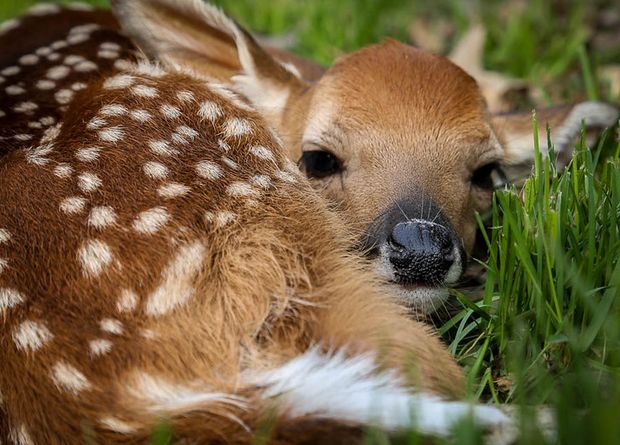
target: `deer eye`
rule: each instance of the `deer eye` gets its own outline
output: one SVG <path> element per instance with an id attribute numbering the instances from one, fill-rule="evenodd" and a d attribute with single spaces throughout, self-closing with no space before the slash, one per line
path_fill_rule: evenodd
<path id="1" fill-rule="evenodd" d="M 506 182 L 506 178 L 504 173 L 497 162 L 493 162 L 484 165 L 473 172 L 470 181 L 476 187 L 486 190 L 493 190 L 502 187 Z"/>
<path id="2" fill-rule="evenodd" d="M 342 171 L 342 162 L 334 155 L 328 151 L 320 150 L 304 151 L 299 161 L 299 168 L 305 172 L 307 176 L 315 178 L 324 178 L 328 176 L 333 175 Z"/>

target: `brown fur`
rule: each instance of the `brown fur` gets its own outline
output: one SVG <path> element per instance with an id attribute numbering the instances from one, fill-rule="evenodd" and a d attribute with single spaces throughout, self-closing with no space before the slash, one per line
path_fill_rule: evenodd
<path id="1" fill-rule="evenodd" d="M 428 327 L 408 319 L 382 286 L 373 281 L 359 258 L 349 255 L 348 235 L 342 224 L 294 167 L 260 116 L 213 85 L 181 73 L 158 72 L 151 67 L 132 73 L 132 86 L 104 89 L 103 84 L 119 71 L 110 60 L 97 60 L 98 70 L 86 73 L 73 70 L 52 90 L 37 90 L 35 83 L 69 54 L 94 54 L 93 45 L 106 41 L 119 42 L 128 56 L 126 41 L 113 31 L 98 28 L 86 41 L 57 50 L 60 61 L 40 61 L 10 77 L 28 91 L 16 98 L 1 92 L 4 149 L 0 156 L 0 227 L 8 236 L 0 242 L 0 258 L 7 262 L 0 272 L 1 296 L 18 294 L 22 300 L 1 306 L 0 371 L 0 438 L 5 443 L 23 431 L 36 444 L 82 444 L 91 433 L 98 443 L 144 443 L 162 415 L 169 418 L 176 440 L 189 439 L 193 443 L 249 443 L 273 407 L 261 398 L 262 388 L 244 384 L 242 372 L 275 368 L 316 344 L 326 350 L 345 348 L 350 355 L 365 351 L 375 352 L 384 367 L 398 369 L 416 388 L 450 396 L 462 395 L 462 375 L 449 353 Z M 178 411 L 149 409 L 148 391 L 139 395 L 130 391 L 136 371 L 164 379 L 170 384 L 244 397 L 243 404 L 224 401 L 197 404 Z M 359 426 L 312 417 L 291 419 L 285 411 L 274 414 L 273 443 L 314 443 L 359 438 Z M 169 138 L 181 124 L 198 131 L 191 144 L 171 143 L 177 154 L 154 153 L 148 141 Z M 40 41 L 34 39 L 3 60 L 3 67 L 17 65 L 18 58 L 67 35 L 67 28 L 55 27 Z M 95 128 L 88 127 L 107 104 L 149 111 L 153 117 L 140 125 L 125 113 L 103 117 L 106 122 Z M 156 207 L 164 207 L 169 219 L 150 234 L 135 229 L 140 213 Z M 165 285 L 170 299 L 191 288 L 191 296 L 159 314 L 149 309 L 155 290 Z M 269 175 L 273 184 L 264 190 L 252 185 L 249 197 L 232 195 L 229 188 L 236 180 L 247 184 L 255 174 Z M 197 116 L 198 106 L 207 99 L 217 104 L 224 112 L 213 122 Z M 207 160 L 218 165 L 223 175 L 215 181 L 196 175 L 197 163 Z M 225 136 L 226 123 L 233 118 L 245 119 L 252 131 L 238 136 Z M 60 107 L 54 93 L 79 81 L 88 85 Z M 158 195 L 157 188 L 172 180 L 190 188 L 184 194 L 166 198 Z M 162 162 L 169 169 L 166 180 L 145 176 L 144 167 L 148 161 Z M 24 322 L 35 322 L 47 329 L 46 335 L 18 339 Z M 93 207 L 110 206 L 116 216 L 102 225 L 93 224 Z M 117 306 L 124 289 L 136 292 L 136 307 L 120 312 Z M 110 257 L 80 254 L 89 241 L 101 242 Z M 101 420 L 109 415 L 131 426 L 131 432 L 117 433 Z M 44 28 L 50 17 L 24 19 L 20 32 Z M 247 152 L 252 144 L 270 148 L 274 160 L 261 159 Z M 111 349 L 98 355 L 88 348 L 92 340 L 109 340 Z M 196 247 L 180 269 L 171 274 L 174 260 L 190 246 Z M 70 196 L 86 200 L 73 212 L 63 210 L 63 201 Z M 131 88 L 140 84 L 156 89 L 156 97 L 138 96 Z M 33 129 L 28 124 L 49 115 L 60 123 Z M 160 106 L 167 103 L 180 109 L 179 118 L 162 116 Z M 81 372 L 81 379 L 71 372 L 52 378 L 60 362 Z M 80 179 L 86 173 L 96 174 L 102 183 L 89 189 Z M 32 112 L 14 111 L 16 104 L 27 99 L 38 105 Z M 218 225 L 217 213 L 234 211 L 235 219 Z M 94 147 L 99 150 L 94 159 L 83 158 L 77 150 Z M 26 131 L 33 137 L 25 142 L 11 137 Z M 186 101 L 176 98 L 181 89 L 194 96 Z M 114 137 L 100 133 L 111 128 L 123 131 Z M 218 140 L 225 140 L 231 148 L 224 154 Z M 222 155 L 237 163 L 237 168 L 224 164 Z"/>

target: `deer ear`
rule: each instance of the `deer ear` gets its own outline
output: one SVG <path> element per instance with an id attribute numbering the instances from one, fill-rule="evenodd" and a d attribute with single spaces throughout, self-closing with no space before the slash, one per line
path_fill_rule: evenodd
<path id="1" fill-rule="evenodd" d="M 236 91 L 243 95 L 269 120 L 276 119 L 270 123 L 277 126 L 283 110 L 292 89 L 305 86 L 296 70 L 276 60 L 245 30 L 216 7 L 199 0 L 112 0 L 113 9 L 123 29 L 145 53 L 149 57 L 167 66 L 181 69 L 231 83 Z"/>
<path id="2" fill-rule="evenodd" d="M 574 147 L 580 136 L 583 122 L 586 130 L 586 143 L 592 144 L 602 129 L 613 125 L 620 115 L 620 109 L 615 106 L 600 102 L 584 102 L 573 105 L 566 105 L 538 110 L 536 114 L 538 125 L 540 146 L 542 150 L 547 147 L 547 139 L 546 126 L 550 128 L 551 141 L 557 156 L 557 168 L 564 168 L 571 159 Z M 504 148 L 504 155 L 503 168 L 509 181 L 518 184 L 523 182 L 530 173 L 534 160 L 534 147 L 532 131 L 532 112 L 522 113 L 499 114 L 492 117 L 492 123 L 500 141 Z"/>

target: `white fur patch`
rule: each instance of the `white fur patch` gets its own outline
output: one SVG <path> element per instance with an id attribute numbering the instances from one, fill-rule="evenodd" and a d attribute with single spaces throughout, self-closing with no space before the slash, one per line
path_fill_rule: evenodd
<path id="1" fill-rule="evenodd" d="M 61 9 L 58 5 L 50 3 L 40 3 L 28 9 L 27 14 L 33 15 L 40 16 L 59 13 Z"/>
<path id="2" fill-rule="evenodd" d="M 135 77 L 127 74 L 119 74 L 109 78 L 104 82 L 103 87 L 106 89 L 120 89 L 127 88 L 133 85 L 136 81 Z"/>
<path id="3" fill-rule="evenodd" d="M 237 218 L 236 214 L 230 211 L 220 211 L 215 215 L 215 219 L 214 220 L 216 224 L 218 227 L 222 227 L 227 225 L 232 222 Z"/>
<path id="4" fill-rule="evenodd" d="M 225 156 L 222 156 L 221 159 L 223 163 L 233 170 L 238 170 L 239 168 L 239 164 L 236 163 L 236 162 L 229 158 Z"/>
<path id="5" fill-rule="evenodd" d="M 210 161 L 204 160 L 206 161 L 200 161 L 196 166 L 196 172 L 200 177 L 212 180 L 218 179 L 222 176 L 222 172 L 220 167 L 216 164 Z"/>
<path id="6" fill-rule="evenodd" d="M 92 208 L 89 214 L 88 219 L 88 225 L 98 229 L 102 229 L 111 225 L 116 222 L 116 214 L 113 208 L 109 206 L 98 206 Z"/>
<path id="7" fill-rule="evenodd" d="M 77 159 L 83 162 L 92 162 L 98 160 L 101 149 L 96 147 L 89 147 L 87 148 L 82 148 L 77 150 L 75 155 Z"/>
<path id="8" fill-rule="evenodd" d="M 98 67 L 95 63 L 91 61 L 86 60 L 81 62 L 80 62 L 74 66 L 74 69 L 79 72 L 89 72 L 94 71 L 98 69 Z"/>
<path id="9" fill-rule="evenodd" d="M 206 101 L 201 103 L 198 113 L 198 116 L 204 119 L 211 121 L 215 121 L 219 117 L 223 116 L 223 111 L 221 107 L 212 101 Z"/>
<path id="10" fill-rule="evenodd" d="M 129 434 L 137 432 L 137 428 L 131 424 L 116 418 L 107 416 L 109 417 L 103 417 L 99 419 L 99 423 L 104 427 L 110 430 L 123 434 Z"/>
<path id="11" fill-rule="evenodd" d="M 262 175 L 256 175 L 251 178 L 250 182 L 255 185 L 263 189 L 268 189 L 272 184 L 271 180 L 268 176 Z"/>
<path id="12" fill-rule="evenodd" d="M 25 101 L 27 102 L 22 102 L 16 105 L 12 110 L 18 113 L 30 113 L 37 109 L 38 109 L 38 105 L 36 103 L 29 101 Z"/>
<path id="13" fill-rule="evenodd" d="M 3 228 L 0 228 L 0 244 L 8 242 L 11 238 L 10 232 L 7 230 Z"/>
<path id="14" fill-rule="evenodd" d="M 9 308 L 11 308 L 25 301 L 23 294 L 16 290 L 11 288 L 0 288 L 0 311 L 4 312 L 3 311 Z"/>
<path id="15" fill-rule="evenodd" d="M 83 56 L 77 55 L 68 55 L 63 59 L 63 63 L 66 65 L 72 66 L 85 60 L 86 60 Z"/>
<path id="16" fill-rule="evenodd" d="M 128 109 L 124 106 L 119 104 L 111 104 L 103 106 L 98 113 L 103 116 L 120 116 L 124 115 L 128 113 Z"/>
<path id="17" fill-rule="evenodd" d="M 100 325 L 101 329 L 106 332 L 117 335 L 121 335 L 123 332 L 123 327 L 120 321 L 113 319 L 108 318 L 101 320 Z"/>
<path id="18" fill-rule="evenodd" d="M 170 216 L 166 209 L 162 207 L 155 207 L 139 214 L 132 224 L 133 228 L 138 232 L 144 234 L 154 234 L 166 224 L 169 220 Z"/>
<path id="19" fill-rule="evenodd" d="M 130 112 L 130 117 L 135 120 L 143 123 L 151 119 L 153 117 L 152 116 L 148 111 L 144 110 L 134 110 Z"/>
<path id="20" fill-rule="evenodd" d="M 59 206 L 60 210 L 67 214 L 75 214 L 79 213 L 84 210 L 86 203 L 86 199 L 82 197 L 75 196 L 69 197 L 62 200 Z"/>
<path id="21" fill-rule="evenodd" d="M 249 149 L 250 153 L 251 153 L 260 158 L 274 162 L 275 162 L 275 157 L 272 151 L 267 148 L 263 146 L 254 146 Z"/>
<path id="22" fill-rule="evenodd" d="M 132 312 L 137 306 L 139 298 L 137 294 L 133 291 L 128 289 L 124 289 L 121 293 L 120 297 L 116 305 L 117 310 L 122 313 L 128 312 Z"/>
<path id="23" fill-rule="evenodd" d="M 148 143 L 150 149 L 156 154 L 164 156 L 169 156 L 179 153 L 176 149 L 170 147 L 169 141 L 161 140 L 153 140 Z"/>
<path id="24" fill-rule="evenodd" d="M 78 250 L 78 259 L 82 267 L 84 274 L 88 276 L 97 276 L 101 274 L 105 268 L 107 266 L 112 262 L 113 256 L 112 252 L 109 246 L 101 240 L 87 240 Z"/>
<path id="25" fill-rule="evenodd" d="M 10 66 L 0 71 L 0 74 L 4 76 L 12 76 L 17 74 L 21 71 L 20 67 L 16 66 Z"/>
<path id="26" fill-rule="evenodd" d="M 154 179 L 163 179 L 167 177 L 168 173 L 168 169 L 165 165 L 158 162 L 150 161 L 143 165 L 143 170 L 146 175 Z"/>
<path id="27" fill-rule="evenodd" d="M 56 100 L 59 104 L 63 105 L 67 104 L 71 102 L 73 98 L 75 93 L 72 90 L 68 89 L 62 89 L 58 91 L 57 91 L 54 96 Z"/>
<path id="28" fill-rule="evenodd" d="M 95 190 L 102 185 L 102 181 L 96 174 L 92 173 L 83 173 L 78 176 L 78 187 L 84 192 L 90 192 Z"/>
<path id="29" fill-rule="evenodd" d="M 100 139 L 107 142 L 117 142 L 123 139 L 125 133 L 120 127 L 116 126 L 117 127 L 111 127 L 100 131 L 99 134 Z"/>
<path id="30" fill-rule="evenodd" d="M 8 264 L 8 260 L 4 258 L 0 258 L 0 274 L 7 268 Z"/>
<path id="31" fill-rule="evenodd" d="M 54 175 L 60 178 L 65 178 L 70 177 L 73 172 L 73 169 L 69 164 L 65 163 L 59 163 L 54 169 Z"/>
<path id="32" fill-rule="evenodd" d="M 203 406 L 208 403 L 215 403 L 226 404 L 245 409 L 246 408 L 245 399 L 230 394 L 210 392 L 196 390 L 184 385 L 172 383 L 160 377 L 149 374 L 145 372 L 136 372 L 134 376 L 127 385 L 127 390 L 130 395 L 140 400 L 147 401 L 149 404 L 150 411 L 155 412 L 185 411 L 193 407 Z"/>
<path id="33" fill-rule="evenodd" d="M 34 65 L 39 62 L 40 58 L 35 54 L 28 54 L 23 56 L 18 59 L 18 62 L 23 65 Z"/>
<path id="34" fill-rule="evenodd" d="M 46 74 L 46 77 L 53 80 L 59 80 L 64 78 L 69 74 L 71 70 L 69 67 L 63 65 L 59 65 L 49 69 Z"/>
<path id="35" fill-rule="evenodd" d="M 172 198 L 181 196 L 189 192 L 190 188 L 187 186 L 176 182 L 172 182 L 163 185 L 158 188 L 158 195 L 165 198 Z"/>
<path id="36" fill-rule="evenodd" d="M 17 429 L 10 429 L 9 437 L 12 441 L 14 445 L 35 445 L 31 437 L 24 424 L 23 424 Z"/>
<path id="37" fill-rule="evenodd" d="M 155 97 L 159 94 L 158 93 L 157 89 L 149 86 L 143 85 L 136 85 L 130 90 L 136 95 L 142 97 L 151 98 Z"/>
<path id="38" fill-rule="evenodd" d="M 231 118 L 225 122 L 223 130 L 225 136 L 230 137 L 237 137 L 250 134 L 252 133 L 252 127 L 249 121 L 245 119 L 239 118 Z"/>
<path id="39" fill-rule="evenodd" d="M 9 95 L 19 95 L 25 93 L 26 91 L 24 88 L 18 85 L 10 85 L 5 88 L 5 92 Z"/>
<path id="40" fill-rule="evenodd" d="M 176 96 L 179 101 L 184 102 L 188 102 L 192 101 L 196 98 L 195 97 L 193 93 L 189 91 L 179 91 Z"/>
<path id="41" fill-rule="evenodd" d="M 89 342 L 89 347 L 90 353 L 92 357 L 97 357 L 103 355 L 107 353 L 111 350 L 113 345 L 111 341 L 104 339 L 97 339 Z"/>
<path id="42" fill-rule="evenodd" d="M 181 112 L 179 108 L 175 106 L 169 104 L 165 104 L 160 107 L 160 110 L 164 117 L 168 118 L 169 119 L 175 119 L 181 116 Z"/>
<path id="43" fill-rule="evenodd" d="M 166 268 L 162 274 L 163 280 L 156 290 L 149 296 L 146 305 L 146 313 L 153 316 L 163 315 L 182 305 L 191 298 L 194 292 L 194 283 L 196 276 L 203 267 L 203 262 L 206 252 L 205 246 L 200 241 L 196 241 L 188 245 L 181 247 L 170 264 Z"/>
<path id="44" fill-rule="evenodd" d="M 227 194 L 233 197 L 256 197 L 258 194 L 257 190 L 253 188 L 250 184 L 240 181 L 235 181 L 228 186 L 226 190 Z"/>
<path id="45" fill-rule="evenodd" d="M 265 387 L 264 397 L 276 400 L 279 406 L 292 417 L 312 416 L 342 420 L 364 425 L 377 425 L 389 431 L 413 427 L 421 433 L 445 436 L 458 421 L 471 414 L 478 423 L 484 425 L 503 425 L 509 423 L 509 419 L 500 411 L 490 406 L 472 405 L 465 402 L 448 402 L 428 393 L 413 394 L 393 370 L 380 371 L 371 354 L 348 357 L 342 352 L 326 355 L 317 348 L 313 348 L 275 370 L 244 375 L 245 384 Z"/>
<path id="46" fill-rule="evenodd" d="M 26 350 L 33 352 L 39 349 L 46 343 L 50 341 L 53 337 L 52 333 L 50 331 L 43 323 L 34 321 L 26 321 L 21 323 L 13 333 L 13 339 L 18 349 L 25 351 Z"/>
<path id="47" fill-rule="evenodd" d="M 95 116 L 89 121 L 86 128 L 92 130 L 100 128 L 107 124 L 106 120 L 98 116 Z"/>
<path id="48" fill-rule="evenodd" d="M 55 88 L 56 87 L 56 83 L 54 81 L 50 80 L 42 79 L 44 80 L 39 80 L 35 85 L 37 89 L 44 90 L 50 90 Z"/>
<path id="49" fill-rule="evenodd" d="M 79 370 L 65 362 L 58 362 L 53 366 L 51 376 L 52 380 L 58 388 L 59 390 L 63 390 L 77 396 L 81 391 L 90 389 L 91 385 L 87 378 Z"/>
<path id="50" fill-rule="evenodd" d="M 12 30 L 17 29 L 20 25 L 21 24 L 19 20 L 15 19 L 11 19 L 0 23 L 0 35 L 6 33 L 7 33 Z"/>

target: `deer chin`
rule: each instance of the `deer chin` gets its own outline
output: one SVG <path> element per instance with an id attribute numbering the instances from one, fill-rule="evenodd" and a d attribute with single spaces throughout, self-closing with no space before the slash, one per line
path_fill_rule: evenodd
<path id="1" fill-rule="evenodd" d="M 447 287 L 433 287 L 413 285 L 404 284 L 396 282 L 390 282 L 390 286 L 396 296 L 402 304 L 411 309 L 413 313 L 422 315 L 431 314 L 437 311 L 445 304 L 449 297 L 449 293 Z"/>

